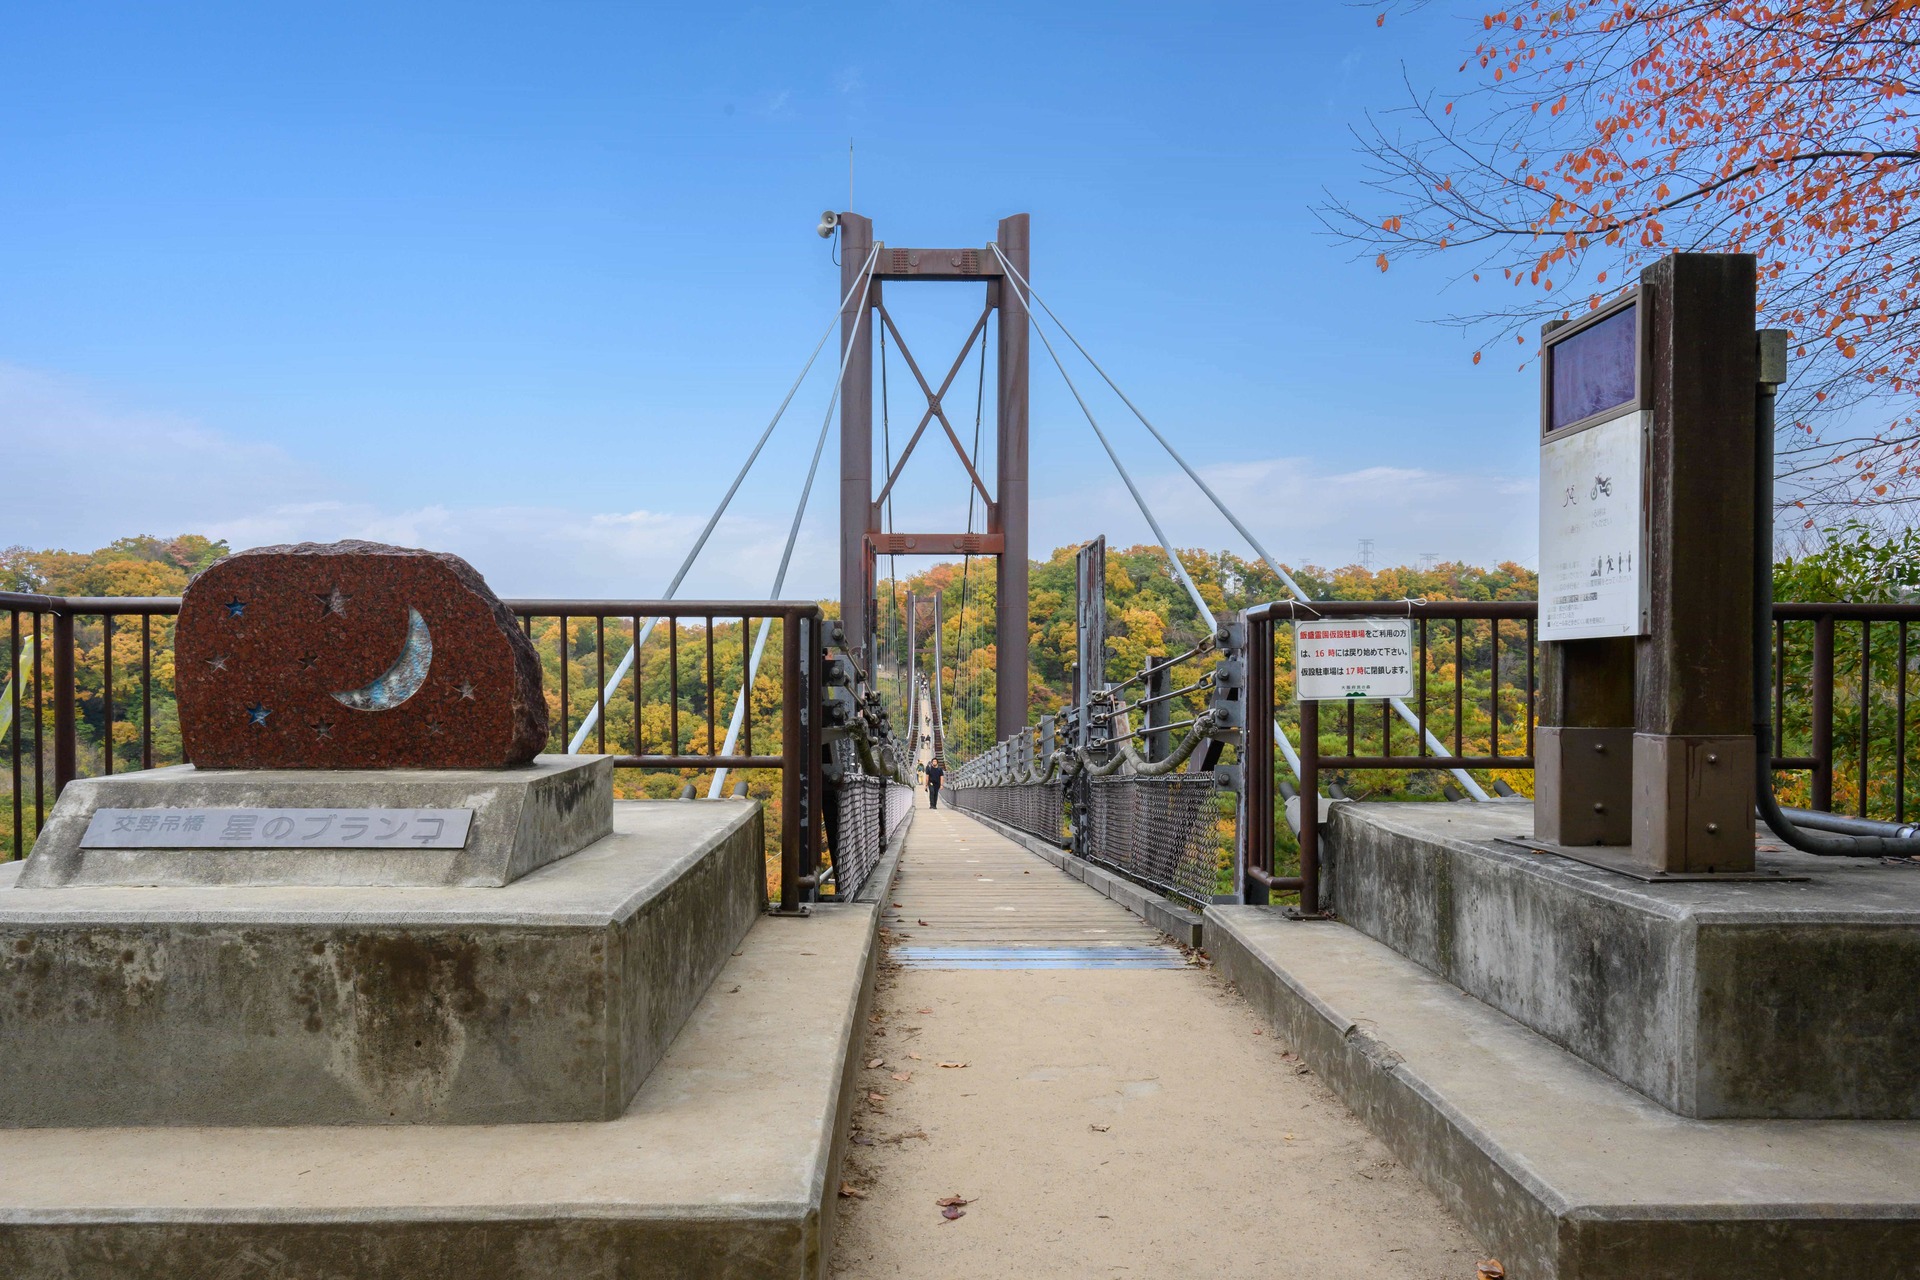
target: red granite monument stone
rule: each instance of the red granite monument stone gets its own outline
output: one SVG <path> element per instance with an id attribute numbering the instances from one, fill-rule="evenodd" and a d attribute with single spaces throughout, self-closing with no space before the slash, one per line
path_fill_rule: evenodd
<path id="1" fill-rule="evenodd" d="M 196 576 L 185 592 L 175 634 L 176 692 L 185 756 L 198 768 L 487 768 L 525 764 L 546 745 L 548 718 L 537 654 L 511 614 L 468 563 L 449 554 L 358 541 L 262 547 L 237 553 Z"/>

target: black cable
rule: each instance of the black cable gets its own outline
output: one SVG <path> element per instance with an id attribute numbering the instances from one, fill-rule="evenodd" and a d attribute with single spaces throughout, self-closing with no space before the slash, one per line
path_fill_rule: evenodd
<path id="1" fill-rule="evenodd" d="M 1772 625 L 1773 605 L 1775 385 L 1763 381 L 1758 388 L 1756 410 L 1753 583 L 1753 698 L 1752 709 L 1756 763 L 1756 806 L 1763 821 L 1786 843 L 1799 851 L 1820 856 L 1872 857 L 1877 856 L 1909 858 L 1918 844 L 1911 839 L 1833 834 L 1799 826 L 1783 812 L 1772 787 Z"/>

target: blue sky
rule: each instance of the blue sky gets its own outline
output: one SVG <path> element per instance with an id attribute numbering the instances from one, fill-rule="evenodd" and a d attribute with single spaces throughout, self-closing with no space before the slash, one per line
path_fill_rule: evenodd
<path id="1" fill-rule="evenodd" d="M 835 309 L 838 269 L 813 227 L 821 209 L 846 207 L 848 139 L 856 141 L 854 204 L 890 244 L 984 245 L 1005 213 L 1032 213 L 1034 285 L 1285 559 L 1343 563 L 1371 536 L 1380 560 L 1533 558 L 1533 373 L 1497 359 L 1470 365 L 1471 340 L 1432 321 L 1474 301 L 1436 268 L 1397 265 L 1386 275 L 1321 234 L 1311 209 L 1326 189 L 1354 193 L 1362 171 L 1348 127 L 1416 82 L 1449 83 L 1478 22 L 1436 6 L 1376 27 L 1372 8 L 1343 5 L 1144 5 L 41 5 L 8 0 L 0 57 L 0 468 L 8 473 L 0 542 L 91 547 L 123 533 L 205 531 L 242 545 L 293 538 L 373 537 L 465 553 L 504 594 L 655 595 Z M 1032 463 L 1036 549 L 1104 534 L 1127 543 L 1148 537 L 1038 344 L 1034 347 Z M 764 594 L 831 384 L 830 345 L 688 591 Z M 1110 395 L 1089 396 L 1182 545 L 1233 546 Z M 924 286 L 888 298 L 930 379 L 937 380 L 979 309 L 974 286 Z M 928 445 L 899 496 L 902 527 L 964 523 L 963 475 Z M 788 595 L 833 592 L 832 474 L 817 489 Z M 890 367 L 893 417 L 911 426 L 924 404 L 898 361 Z M 956 422 L 972 414 L 970 390 L 949 401 Z"/>

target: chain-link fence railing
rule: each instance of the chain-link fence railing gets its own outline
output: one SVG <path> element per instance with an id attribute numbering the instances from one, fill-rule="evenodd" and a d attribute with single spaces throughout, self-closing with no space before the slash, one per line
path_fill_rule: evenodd
<path id="1" fill-rule="evenodd" d="M 951 789 L 949 803 L 957 810 L 991 818 L 1060 847 L 1066 847 L 1070 838 L 1069 814 L 1065 786 L 1059 782 L 965 786 Z"/>
<path id="2" fill-rule="evenodd" d="M 1077 852 L 1091 861 L 1111 867 L 1130 878 L 1203 905 L 1232 892 L 1237 810 L 1237 794 L 1219 785 L 1211 774 L 1175 774 L 1155 776 L 1118 775 L 1088 778 L 1084 801 L 1085 817 Z"/>

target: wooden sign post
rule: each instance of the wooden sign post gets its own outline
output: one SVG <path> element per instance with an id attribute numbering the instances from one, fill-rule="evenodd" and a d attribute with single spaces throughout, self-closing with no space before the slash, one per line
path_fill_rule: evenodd
<path id="1" fill-rule="evenodd" d="M 1543 672 L 1536 749 L 1535 838 L 1565 848 L 1609 847 L 1611 857 L 1645 873 L 1739 873 L 1753 870 L 1754 744 L 1750 729 L 1756 268 L 1750 255 L 1674 254 L 1644 270 L 1638 288 L 1577 322 L 1550 325 L 1543 334 L 1541 457 L 1541 629 Z"/>

